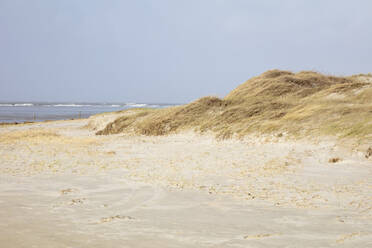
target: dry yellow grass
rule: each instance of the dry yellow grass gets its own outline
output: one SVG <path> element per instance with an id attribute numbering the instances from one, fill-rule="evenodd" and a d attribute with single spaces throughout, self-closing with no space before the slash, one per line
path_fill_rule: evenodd
<path id="1" fill-rule="evenodd" d="M 0 134 L 0 143 L 14 143 L 23 140 L 23 142 L 26 138 L 28 140 L 45 139 L 52 139 L 60 136 L 55 132 L 51 130 L 43 129 L 28 129 L 26 130 L 22 130 L 14 131 L 3 133 Z"/>
<path id="2" fill-rule="evenodd" d="M 205 97 L 186 105 L 157 110 L 144 109 L 135 111 L 131 110 L 130 115 L 123 112 L 123 116 L 108 124 L 104 129 L 97 132 L 97 134 L 111 134 L 124 132 L 148 135 L 164 135 L 190 129 L 201 132 L 212 131 L 220 138 L 228 138 L 234 135 L 241 136 L 254 132 L 279 134 L 284 133 L 297 136 L 320 135 L 332 135 L 340 137 L 352 137 L 361 139 L 372 140 L 372 74 L 363 74 L 346 77 L 327 76 L 316 72 L 306 71 L 294 73 L 288 71 L 272 70 L 264 73 L 247 81 L 235 89 L 222 99 L 215 97 Z"/>
<path id="3" fill-rule="evenodd" d="M 51 129 L 37 128 L 30 128 L 32 129 L 19 130 L 1 133 L 0 134 L 0 144 L 13 144 L 17 143 L 34 144 L 49 144 L 47 145 L 55 144 L 76 145 L 74 146 L 89 145 L 93 145 L 98 144 L 97 140 L 93 137 L 77 137 L 60 135 L 55 131 Z"/>

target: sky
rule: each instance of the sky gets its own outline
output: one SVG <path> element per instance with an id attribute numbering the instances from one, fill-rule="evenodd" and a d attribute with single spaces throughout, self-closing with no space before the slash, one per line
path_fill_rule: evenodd
<path id="1" fill-rule="evenodd" d="M 0 101 L 46 101 L 185 103 L 207 95 L 222 97 L 248 79 L 270 69 L 282 69 L 294 71 L 313 70 L 334 75 L 344 75 L 372 72 L 372 1 L 348 0 L 176 0 L 0 0 Z"/>

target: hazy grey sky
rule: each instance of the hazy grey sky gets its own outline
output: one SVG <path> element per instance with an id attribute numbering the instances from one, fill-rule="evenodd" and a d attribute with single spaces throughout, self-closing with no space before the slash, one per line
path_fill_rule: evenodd
<path id="1" fill-rule="evenodd" d="M 317 70 L 324 73 L 341 74 L 372 72 L 372 1 L 310 0 L 305 1 L 253 0 L 65 0 L 0 0 L 0 101 L 123 101 L 146 102 L 187 102 L 206 95 L 223 96 L 238 85 L 253 76 L 274 68 L 294 70 Z"/>

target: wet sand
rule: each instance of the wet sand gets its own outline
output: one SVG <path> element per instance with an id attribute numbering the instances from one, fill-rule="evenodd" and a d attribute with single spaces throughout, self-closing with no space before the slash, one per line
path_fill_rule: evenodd
<path id="1" fill-rule="evenodd" d="M 0 127 L 0 247 L 367 247 L 372 246 L 372 160 L 364 156 L 363 149 L 340 144 L 329 138 L 309 141 L 299 140 L 295 141 L 282 137 L 248 137 L 243 140 L 216 140 L 211 136 L 188 133 L 159 137 L 148 137 L 124 135 L 96 136 L 93 130 L 85 127 L 89 120 L 75 120 Z"/>

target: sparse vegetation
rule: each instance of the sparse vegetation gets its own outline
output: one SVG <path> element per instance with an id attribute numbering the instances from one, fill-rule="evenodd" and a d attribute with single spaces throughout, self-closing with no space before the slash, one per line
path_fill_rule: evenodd
<path id="1" fill-rule="evenodd" d="M 370 147 L 369 147 L 366 152 L 365 157 L 365 158 L 369 159 L 368 158 L 372 157 L 372 148 Z"/>
<path id="2" fill-rule="evenodd" d="M 233 136 L 243 136 L 252 132 L 269 133 L 283 133 L 297 136 L 320 135 L 332 135 L 340 137 L 353 137 L 372 141 L 372 76 L 368 74 L 363 74 L 346 77 L 327 76 L 316 72 L 306 71 L 295 73 L 287 71 L 271 70 L 249 80 L 238 87 L 222 99 L 215 97 L 205 97 L 186 105 L 173 107 L 165 109 L 148 109 L 123 112 L 121 116 L 96 133 L 103 135 L 125 132 L 146 135 L 164 135 L 189 129 L 199 132 L 212 131 L 220 138 L 229 138 Z"/>
<path id="3" fill-rule="evenodd" d="M 341 161 L 341 159 L 337 157 L 333 158 L 331 158 L 327 161 L 330 163 L 336 163 Z"/>
<path id="4" fill-rule="evenodd" d="M 17 130 L 8 132 L 4 132 L 0 133 L 0 144 L 5 144 L 9 145 L 19 143 L 29 143 L 34 145 L 44 143 L 42 144 L 47 144 L 51 145 L 56 144 L 63 144 L 71 146 L 77 146 L 86 145 L 97 144 L 97 142 L 94 138 L 90 137 L 77 137 L 60 135 L 52 129 L 36 128 L 32 128 L 24 130 Z"/>
<path id="5" fill-rule="evenodd" d="M 0 143 L 13 143 L 27 139 L 29 140 L 38 139 L 50 139 L 55 138 L 60 136 L 55 132 L 51 130 L 43 129 L 28 129 L 30 130 L 11 131 L 13 132 L 0 133 Z"/>

